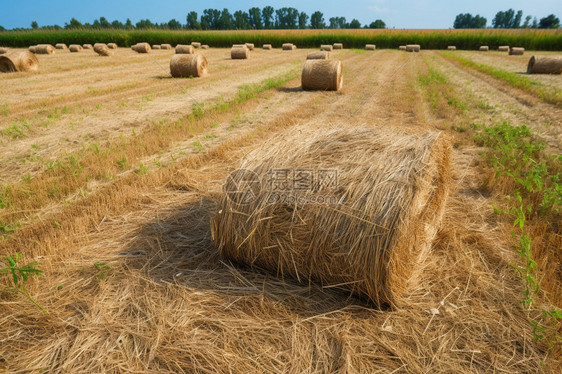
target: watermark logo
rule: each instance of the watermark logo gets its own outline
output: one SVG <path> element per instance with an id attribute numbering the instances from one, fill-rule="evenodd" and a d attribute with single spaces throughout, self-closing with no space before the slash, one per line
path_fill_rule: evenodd
<path id="1" fill-rule="evenodd" d="M 262 189 L 260 178 L 255 172 L 245 169 L 237 169 L 228 175 L 224 187 L 224 191 L 228 199 L 234 203 L 240 205 L 247 205 L 252 203 L 256 200 Z"/>

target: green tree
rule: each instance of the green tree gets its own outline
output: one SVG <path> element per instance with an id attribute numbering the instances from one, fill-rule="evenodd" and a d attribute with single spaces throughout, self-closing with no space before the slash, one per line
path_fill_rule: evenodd
<path id="1" fill-rule="evenodd" d="M 260 8 L 256 7 L 251 7 L 248 12 L 249 20 L 250 27 L 254 29 L 263 29 L 262 15 L 261 14 Z"/>
<path id="2" fill-rule="evenodd" d="M 305 12 L 301 12 L 298 17 L 299 29 L 305 29 L 307 26 L 308 21 L 309 17 Z"/>
<path id="3" fill-rule="evenodd" d="M 553 14 L 552 14 L 540 19 L 538 27 L 544 29 L 548 28 L 552 29 L 561 27 L 560 26 L 560 19 Z"/>
<path id="4" fill-rule="evenodd" d="M 179 30 L 182 28 L 182 24 L 178 21 L 175 19 L 171 19 L 167 24 L 167 28 L 171 30 Z"/>
<path id="5" fill-rule="evenodd" d="M 217 30 L 219 26 L 219 22 L 221 14 L 221 11 L 216 9 L 205 9 L 202 16 L 201 17 L 201 24 L 203 28 L 214 30 Z"/>
<path id="6" fill-rule="evenodd" d="M 484 28 L 486 27 L 487 19 L 479 15 L 473 16 L 469 13 L 464 14 L 460 13 L 462 14 L 457 15 L 454 22 L 453 27 L 456 29 Z"/>
<path id="7" fill-rule="evenodd" d="M 100 17 L 99 19 L 99 23 L 101 28 L 107 29 L 111 28 L 111 25 L 109 21 L 104 17 Z"/>
<path id="8" fill-rule="evenodd" d="M 377 19 L 369 25 L 369 28 L 374 29 L 382 29 L 386 28 L 386 26 L 385 22 L 379 19 Z"/>
<path id="9" fill-rule="evenodd" d="M 234 29 L 234 18 L 227 8 L 224 8 L 219 19 L 219 23 L 218 28 L 221 30 L 229 30 Z"/>
<path id="10" fill-rule="evenodd" d="M 151 29 L 156 28 L 156 25 L 151 22 L 150 20 L 146 19 L 145 20 L 141 20 L 138 22 L 135 25 L 137 29 Z M 95 27 L 95 22 L 97 21 L 94 21 L 94 25 Z"/>
<path id="11" fill-rule="evenodd" d="M 329 28 L 334 29 L 341 29 L 346 28 L 347 23 L 345 17 L 333 17 L 329 19 Z"/>
<path id="12" fill-rule="evenodd" d="M 312 13 L 310 21 L 312 30 L 313 29 L 322 29 L 326 27 L 325 22 L 323 15 L 323 13 L 319 11 L 315 11 L 317 12 Z"/>
<path id="13" fill-rule="evenodd" d="M 5 31 L 7 30 L 2 26 L 0 24 L 0 32 Z"/>
<path id="14" fill-rule="evenodd" d="M 114 20 L 111 24 L 111 28 L 116 29 L 123 29 L 124 27 L 124 26 L 120 21 L 116 20 Z"/>
<path id="15" fill-rule="evenodd" d="M 298 24 L 298 18 L 299 14 L 298 9 L 286 7 L 281 8 L 275 11 L 276 17 L 276 28 L 281 29 L 296 29 Z"/>
<path id="16" fill-rule="evenodd" d="M 525 18 L 525 20 L 522 26 L 524 28 L 529 28 L 530 26 L 530 22 L 532 18 L 532 16 L 528 15 Z"/>
<path id="17" fill-rule="evenodd" d="M 497 12 L 493 20 L 492 19 L 492 24 L 494 28 L 519 28 L 521 23 L 522 15 L 522 11 L 520 10 L 516 13 L 513 9 L 509 9 L 506 11 L 501 11 Z"/>
<path id="18" fill-rule="evenodd" d="M 187 29 L 196 30 L 200 30 L 201 28 L 201 23 L 198 22 L 198 13 L 194 11 L 190 11 L 187 15 L 186 20 L 187 22 L 186 27 Z"/>
<path id="19" fill-rule="evenodd" d="M 357 29 L 361 28 L 361 23 L 356 19 L 354 19 L 350 22 L 349 27 L 349 28 L 353 29 Z"/>
<path id="20" fill-rule="evenodd" d="M 274 26 L 274 21 L 273 17 L 275 12 L 274 8 L 270 6 L 267 6 L 262 9 L 262 16 L 264 27 L 267 29 L 272 29 Z"/>
<path id="21" fill-rule="evenodd" d="M 74 18 L 70 18 L 72 19 L 68 22 L 70 23 L 65 23 L 64 29 L 77 29 L 83 27 L 83 26 L 79 21 Z M 36 29 L 36 27 L 33 27 L 33 22 L 32 24 L 32 28 Z M 37 24 L 36 21 L 35 24 Z"/>
<path id="22" fill-rule="evenodd" d="M 31 25 L 32 29 L 36 30 L 40 27 L 38 27 L 38 23 L 36 21 L 32 21 Z"/>
<path id="23" fill-rule="evenodd" d="M 240 10 L 238 10 L 234 12 L 234 22 L 236 29 L 248 29 L 249 27 L 249 18 L 247 13 Z"/>
<path id="24" fill-rule="evenodd" d="M 128 17 L 125 23 L 124 27 L 128 29 L 133 29 L 134 27 L 130 19 Z"/>

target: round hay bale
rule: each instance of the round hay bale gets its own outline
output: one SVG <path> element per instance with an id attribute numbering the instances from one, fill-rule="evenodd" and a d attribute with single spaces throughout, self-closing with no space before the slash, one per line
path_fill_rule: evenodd
<path id="1" fill-rule="evenodd" d="M 365 50 L 370 50 L 372 51 L 376 50 L 376 45 L 372 44 L 366 44 L 365 46 Z"/>
<path id="2" fill-rule="evenodd" d="M 156 44 L 152 46 L 152 49 L 159 50 L 161 50 L 161 45 L 156 45 Z"/>
<path id="3" fill-rule="evenodd" d="M 195 48 L 199 48 L 201 47 L 201 43 L 199 42 L 192 42 L 191 45 Z"/>
<path id="4" fill-rule="evenodd" d="M 178 54 L 193 54 L 194 52 L 194 47 L 190 45 L 182 45 L 178 44 L 176 47 L 175 53 Z"/>
<path id="5" fill-rule="evenodd" d="M 343 43 L 334 43 L 333 46 L 334 50 L 339 49 L 343 49 Z"/>
<path id="6" fill-rule="evenodd" d="M 52 45 L 48 44 L 40 44 L 35 47 L 35 52 L 33 53 L 40 54 L 55 54 L 55 49 Z"/>
<path id="7" fill-rule="evenodd" d="M 231 59 L 248 59 L 249 57 L 249 49 L 244 46 L 240 47 L 233 47 L 231 50 Z"/>
<path id="8" fill-rule="evenodd" d="M 507 52 L 511 49 L 510 48 L 509 46 L 499 46 L 498 49 L 498 51 L 503 52 Z"/>
<path id="9" fill-rule="evenodd" d="M 170 62 L 170 69 L 172 77 L 176 78 L 181 77 L 185 78 L 190 77 L 201 77 L 207 75 L 208 69 L 208 65 L 207 60 L 204 55 L 196 54 L 174 54 Z"/>
<path id="10" fill-rule="evenodd" d="M 509 55 L 523 55 L 525 50 L 524 48 L 520 47 L 513 47 L 509 49 Z"/>
<path id="11" fill-rule="evenodd" d="M 404 51 L 406 51 L 406 46 L 399 46 L 399 50 Z"/>
<path id="12" fill-rule="evenodd" d="M 549 56 L 541 56 L 533 55 L 530 59 L 528 64 L 527 71 L 528 74 L 562 74 L 562 56 L 551 57 Z"/>
<path id="13" fill-rule="evenodd" d="M 419 46 L 421 45 L 413 44 L 409 44 L 411 45 L 406 45 L 405 51 L 406 50 L 408 52 L 420 52 L 421 47 Z"/>
<path id="14" fill-rule="evenodd" d="M 165 50 L 169 50 L 173 48 L 172 47 L 170 44 L 161 44 L 161 49 Z"/>
<path id="15" fill-rule="evenodd" d="M 83 44 L 83 48 L 87 50 L 92 50 L 93 48 L 92 44 Z"/>
<path id="16" fill-rule="evenodd" d="M 0 47 L 0 54 L 4 54 L 8 52 L 8 49 L 6 48 Z"/>
<path id="17" fill-rule="evenodd" d="M 331 45 L 321 45 L 320 48 L 321 51 L 326 51 L 331 52 L 333 50 L 333 46 Z"/>
<path id="18" fill-rule="evenodd" d="M 456 50 L 456 46 L 448 46 L 447 49 L 451 51 L 452 51 Z"/>
<path id="19" fill-rule="evenodd" d="M 288 133 L 284 132 L 244 157 L 240 170 L 230 175 L 225 186 L 225 193 L 219 201 L 216 214 L 211 220 L 212 240 L 223 259 L 269 271 L 283 278 L 289 276 L 304 284 L 316 282 L 325 287 L 338 287 L 368 300 L 378 306 L 400 306 L 408 292 L 414 289 L 442 219 L 450 182 L 450 142 L 440 133 L 431 131 L 414 135 L 356 125 L 329 129 L 301 125 Z M 277 182 L 276 170 L 289 172 L 288 181 L 290 187 Z M 300 182 L 295 189 L 294 181 Z M 238 191 L 245 194 L 233 195 Z"/>
<path id="20" fill-rule="evenodd" d="M 118 47 L 116 43 L 108 43 L 107 46 L 110 49 L 117 49 Z"/>
<path id="21" fill-rule="evenodd" d="M 318 51 L 316 52 L 312 52 L 308 53 L 307 58 L 307 60 L 313 60 L 317 59 L 322 60 L 330 59 L 330 52 L 324 51 Z"/>
<path id="22" fill-rule="evenodd" d="M 286 43 L 282 44 L 282 50 L 285 51 L 289 50 L 293 50 L 296 48 L 293 48 L 293 44 L 291 43 Z"/>
<path id="23" fill-rule="evenodd" d="M 343 85 L 343 70 L 341 61 L 337 60 L 306 60 L 303 68 L 301 80 L 303 90 L 322 90 L 339 91 Z"/>
<path id="24" fill-rule="evenodd" d="M 203 45 L 202 44 L 201 49 L 209 49 L 210 48 L 209 45 Z"/>
<path id="25" fill-rule="evenodd" d="M 479 51 L 489 51 L 489 47 L 487 46 L 480 46 L 479 49 Z"/>
<path id="26" fill-rule="evenodd" d="M 138 43 L 132 47 L 133 50 L 138 53 L 149 53 L 151 50 L 151 48 L 149 44 L 145 42 L 140 42 L 142 43 Z"/>
<path id="27" fill-rule="evenodd" d="M 263 47 L 264 50 L 272 50 L 272 45 L 270 44 L 264 44 Z"/>
<path id="28" fill-rule="evenodd" d="M 95 43 L 94 46 L 94 50 L 98 55 L 103 56 L 111 56 L 113 55 L 113 51 L 110 50 L 105 43 Z"/>
<path id="29" fill-rule="evenodd" d="M 36 71 L 38 68 L 38 60 L 36 56 L 32 53 L 28 51 L 24 51 L 22 52 L 12 52 L 0 55 L 0 72 L 6 73 L 13 72 L 23 72 Z"/>
<path id="30" fill-rule="evenodd" d="M 76 53 L 77 52 L 81 52 L 83 49 L 84 48 L 80 45 L 75 44 L 71 44 L 69 47 L 70 52 Z"/>
<path id="31" fill-rule="evenodd" d="M 246 48 L 248 47 L 244 44 L 234 44 L 233 43 L 232 48 Z"/>
<path id="32" fill-rule="evenodd" d="M 253 51 L 255 48 L 254 44 L 252 43 L 245 43 L 245 46 L 251 51 Z"/>
<path id="33" fill-rule="evenodd" d="M 59 49 L 63 50 L 68 49 L 67 45 L 63 43 L 57 43 L 55 46 L 56 49 Z"/>
<path id="34" fill-rule="evenodd" d="M 28 49 L 28 51 L 32 53 L 36 53 L 37 46 L 29 46 Z"/>

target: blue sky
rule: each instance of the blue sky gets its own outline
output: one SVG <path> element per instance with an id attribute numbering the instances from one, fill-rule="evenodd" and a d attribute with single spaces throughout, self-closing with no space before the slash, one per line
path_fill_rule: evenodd
<path id="1" fill-rule="evenodd" d="M 194 10 L 201 14 L 202 10 L 208 8 L 227 8 L 232 12 L 239 9 L 246 10 L 254 6 L 262 8 L 267 5 L 279 8 L 286 6 L 296 8 L 309 14 L 317 10 L 323 11 L 326 20 L 334 16 L 343 16 L 349 20 L 356 18 L 363 24 L 371 22 L 379 18 L 385 21 L 388 27 L 403 28 L 450 28 L 456 15 L 462 13 L 480 14 L 488 19 L 488 26 L 497 11 L 511 8 L 523 10 L 524 15 L 531 15 L 540 18 L 552 13 L 562 19 L 562 0 L 498 0 L 478 0 L 459 2 L 452 0 L 370 0 L 348 1 L 344 0 L 284 1 L 255 1 L 243 0 L 234 2 L 217 0 L 198 1 L 180 0 L 105 0 L 89 1 L 67 0 L 0 0 L 0 25 L 6 28 L 29 27 L 32 21 L 37 21 L 40 26 L 56 24 L 62 26 L 73 16 L 81 22 L 91 22 L 103 15 L 110 21 L 117 19 L 123 22 L 129 17 L 135 24 L 138 20 L 148 18 L 154 22 L 166 22 L 174 18 L 185 24 L 185 17 L 188 11 Z"/>

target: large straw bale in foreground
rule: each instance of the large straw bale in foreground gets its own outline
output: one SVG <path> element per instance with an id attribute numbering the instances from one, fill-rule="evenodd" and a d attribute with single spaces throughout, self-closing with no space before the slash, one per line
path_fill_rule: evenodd
<path id="1" fill-rule="evenodd" d="M 527 73 L 530 74 L 562 74 L 562 56 L 551 57 L 547 56 L 539 56 L 533 55 L 530 59 L 528 64 Z"/>
<path id="2" fill-rule="evenodd" d="M 525 48 L 521 47 L 513 47 L 509 49 L 509 55 L 522 55 L 524 54 Z"/>
<path id="3" fill-rule="evenodd" d="M 179 77 L 201 77 L 207 75 L 208 64 L 205 56 L 198 54 L 174 54 L 170 62 L 170 69 L 172 77 L 178 78 Z"/>
<path id="4" fill-rule="evenodd" d="M 249 57 L 249 50 L 246 46 L 243 46 L 239 47 L 233 47 L 231 50 L 231 59 L 248 59 Z"/>
<path id="5" fill-rule="evenodd" d="M 113 51 L 109 49 L 105 43 L 95 43 L 94 46 L 94 50 L 98 55 L 103 56 L 111 56 L 113 55 Z"/>
<path id="6" fill-rule="evenodd" d="M 418 280 L 421 266 L 428 254 L 442 217 L 450 178 L 450 145 L 439 132 L 410 135 L 398 134 L 360 126 L 344 126 L 330 130 L 300 126 L 290 134 L 283 134 L 248 155 L 240 167 L 248 172 L 235 172 L 225 185 L 226 193 L 219 202 L 218 212 L 211 221 L 213 240 L 223 258 L 270 271 L 281 277 L 290 276 L 303 283 L 318 282 L 327 287 L 339 287 L 365 298 L 377 305 L 400 305 L 403 298 Z M 277 183 L 270 184 L 272 170 L 297 170 L 298 174 L 293 180 L 312 174 L 310 189 L 282 194 Z M 229 195 L 236 187 L 249 187 L 254 195 Z M 327 178 L 329 174 L 333 177 L 336 170 L 338 180 Z"/>
<path id="7" fill-rule="evenodd" d="M 33 53 L 40 54 L 53 54 L 55 53 L 55 49 L 52 45 L 48 44 L 40 44 L 36 46 L 35 47 L 35 52 Z"/>
<path id="8" fill-rule="evenodd" d="M 83 48 L 81 45 L 75 44 L 71 44 L 69 47 L 70 52 L 77 53 L 75 52 L 80 52 L 84 49 Z"/>
<path id="9" fill-rule="evenodd" d="M 194 47 L 191 45 L 184 45 L 178 44 L 176 47 L 175 53 L 178 54 L 193 54 L 194 52 Z"/>
<path id="10" fill-rule="evenodd" d="M 420 52 L 421 46 L 417 44 L 410 44 L 405 46 L 406 48 L 404 49 L 408 52 Z"/>
<path id="11" fill-rule="evenodd" d="M 314 59 L 306 61 L 303 68 L 301 81 L 303 90 L 330 90 L 339 91 L 343 85 L 343 73 L 341 61 L 335 60 L 320 60 Z"/>
<path id="12" fill-rule="evenodd" d="M 0 55 L 0 72 L 6 73 L 13 72 L 21 72 L 36 71 L 38 68 L 38 60 L 36 56 L 31 52 L 27 51 L 21 52 L 12 52 Z"/>
<path id="13" fill-rule="evenodd" d="M 315 51 L 317 52 L 312 52 L 308 53 L 307 58 L 307 60 L 313 60 L 317 59 L 324 60 L 330 59 L 330 52 L 324 51 Z"/>

